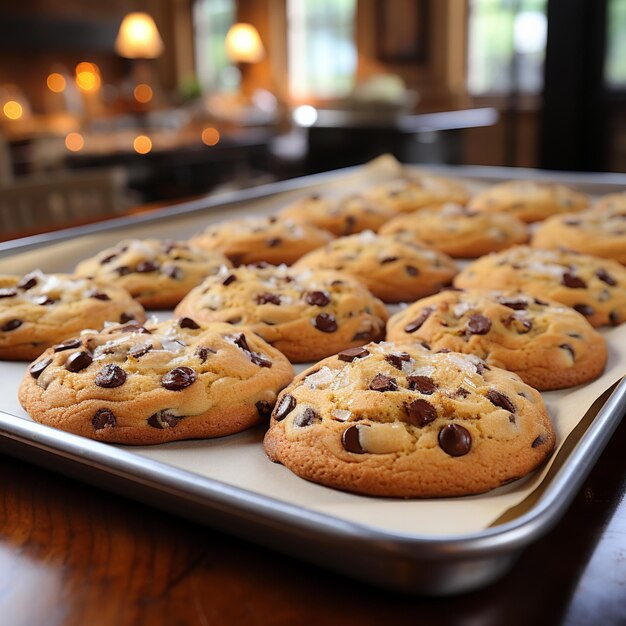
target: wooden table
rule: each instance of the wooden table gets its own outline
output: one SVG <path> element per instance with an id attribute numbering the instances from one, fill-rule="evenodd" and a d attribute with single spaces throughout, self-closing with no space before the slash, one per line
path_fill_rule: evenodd
<path id="1" fill-rule="evenodd" d="M 6 456 L 0 456 L 0 615 L 1 626 L 114 625 L 178 626 L 183 625 L 259 625 L 288 626 L 304 624 L 348 626 L 434 624 L 473 626 L 529 625 L 608 626 L 626 624 L 626 467 L 624 461 L 626 419 L 620 426 L 561 523 L 545 537 L 525 551 L 513 570 L 503 580 L 484 590 L 455 598 L 439 599 L 412 597 L 377 589 L 72 480 Z"/>

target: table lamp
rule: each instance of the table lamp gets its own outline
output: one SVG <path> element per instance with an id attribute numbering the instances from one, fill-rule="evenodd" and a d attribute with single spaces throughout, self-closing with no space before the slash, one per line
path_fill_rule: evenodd
<path id="1" fill-rule="evenodd" d="M 229 59 L 238 65 L 242 78 L 241 82 L 245 91 L 251 91 L 246 86 L 247 81 L 243 79 L 249 76 L 249 71 L 251 64 L 260 62 L 265 56 L 265 50 L 259 34 L 256 28 L 250 24 L 244 23 L 235 23 L 229 30 L 226 36 L 225 42 L 226 52 Z"/>

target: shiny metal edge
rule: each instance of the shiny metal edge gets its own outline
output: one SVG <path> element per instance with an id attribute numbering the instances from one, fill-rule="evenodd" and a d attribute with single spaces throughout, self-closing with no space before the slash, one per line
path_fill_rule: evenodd
<path id="1" fill-rule="evenodd" d="M 27 445 L 29 449 L 47 453 L 59 460 L 72 461 L 105 475 L 112 475 L 128 483 L 195 504 L 202 511 L 186 515 L 213 526 L 212 513 L 219 512 L 226 515 L 230 523 L 221 527 L 226 531 L 343 572 L 393 589 L 435 595 L 464 592 L 485 585 L 504 573 L 520 550 L 552 528 L 558 521 L 577 492 L 626 411 L 626 379 L 622 379 L 538 501 L 528 512 L 509 522 L 474 533 L 456 536 L 431 536 L 387 531 L 322 514 L 145 458 L 130 451 L 61 431 L 0 411 L 0 438 Z M 321 544 L 327 547 L 341 545 L 344 563 L 348 553 L 371 564 L 367 569 L 354 569 L 355 559 L 348 559 L 350 566 L 320 558 L 325 553 L 310 549 Z M 427 563 L 432 581 L 425 583 L 422 577 L 406 577 L 407 572 L 415 573 Z M 401 577 L 389 577 L 389 558 L 403 564 Z M 184 509 L 148 498 L 142 499 L 178 514 L 186 514 Z M 71 473 L 72 477 L 93 482 L 85 475 Z M 437 569 L 444 570 L 433 579 L 440 582 L 433 587 L 432 576 Z M 460 563 L 469 575 L 458 577 Z M 118 485 L 111 490 L 122 493 L 128 491 Z M 248 520 L 247 525 L 237 527 L 236 520 Z M 295 545 L 289 543 L 289 539 L 301 542 Z M 11 446 L 3 447 L 11 454 Z M 54 458 L 48 465 L 55 466 Z M 302 542 L 306 536 L 306 548 Z"/>

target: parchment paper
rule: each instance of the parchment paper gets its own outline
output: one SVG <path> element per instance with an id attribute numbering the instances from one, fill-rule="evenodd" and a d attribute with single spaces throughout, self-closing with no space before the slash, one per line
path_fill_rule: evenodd
<path id="1" fill-rule="evenodd" d="M 460 536 L 483 529 L 504 518 L 537 489 L 546 478 L 549 469 L 570 434 L 597 399 L 626 373 L 626 323 L 618 328 L 602 331 L 609 345 L 609 360 L 604 374 L 594 382 L 567 390 L 548 392 L 542 394 L 555 425 L 558 447 L 548 463 L 524 479 L 482 495 L 466 497 L 425 500 L 407 500 L 376 498 L 349 494 L 304 481 L 282 466 L 269 462 L 261 445 L 265 427 L 259 427 L 240 434 L 219 439 L 178 442 L 156 446 L 124 447 L 127 451 L 314 511 L 388 531 L 435 537 Z M 227 210 L 218 210 L 206 215 L 181 216 L 166 223 L 146 224 L 125 231 L 92 235 L 14 256 L 0 261 L 0 273 L 22 273 L 38 267 L 48 272 L 70 271 L 79 260 L 125 237 L 152 237 L 183 238 L 200 231 L 210 222 L 251 213 L 262 214 L 273 212 L 302 194 L 302 190 L 288 192 L 265 200 L 249 202 Z M 392 159 L 384 157 L 351 175 L 323 185 L 307 186 L 304 190 L 343 193 L 361 188 L 363 184 L 393 178 L 400 172 L 400 165 Z M 0 362 L 0 409 L 23 419 L 30 419 L 18 404 L 16 389 L 26 369 L 26 363 Z M 480 186 L 480 182 L 472 181 L 471 187 Z M 163 311 L 157 317 L 167 317 L 168 313 Z"/>

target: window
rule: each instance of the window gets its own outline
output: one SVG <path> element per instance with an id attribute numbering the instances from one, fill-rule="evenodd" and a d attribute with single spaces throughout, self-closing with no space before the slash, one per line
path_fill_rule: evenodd
<path id="1" fill-rule="evenodd" d="M 626 37 L 623 35 L 626 31 L 626 0 L 610 0 L 608 5 L 607 26 L 607 44 L 605 62 L 605 80 L 609 87 L 615 89 L 622 89 L 626 88 Z"/>
<path id="2" fill-rule="evenodd" d="M 546 0 L 470 0 L 469 9 L 468 58 L 468 91 L 474 95 L 491 94 L 507 94 L 514 90 L 527 93 L 539 93 L 543 87 L 543 66 L 547 33 Z"/>
<path id="3" fill-rule="evenodd" d="M 234 0 L 196 0 L 193 6 L 193 16 L 195 39 L 196 65 L 198 81 L 203 92 L 210 92 L 216 90 L 237 89 L 238 75 L 226 54 L 225 43 L 226 36 L 229 29 L 235 21 L 235 14 L 236 8 Z"/>
<path id="4" fill-rule="evenodd" d="M 356 0 L 287 0 L 288 52 L 288 74 L 290 95 L 296 99 L 316 98 L 325 99 L 347 96 L 353 88 L 357 59 L 354 37 L 354 23 Z"/>

